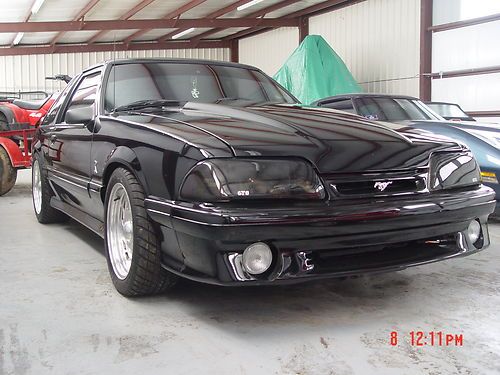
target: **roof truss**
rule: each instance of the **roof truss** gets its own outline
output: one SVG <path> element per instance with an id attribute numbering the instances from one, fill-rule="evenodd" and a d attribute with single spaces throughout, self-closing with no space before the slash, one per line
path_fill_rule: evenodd
<path id="1" fill-rule="evenodd" d="M 301 0 L 284 0 L 251 13 L 241 18 L 220 18 L 252 0 L 238 0 L 203 17 L 190 19 L 182 18 L 183 14 L 208 0 L 189 0 L 174 10 L 156 19 L 130 19 L 136 14 L 157 0 L 138 0 L 138 3 L 115 20 L 86 20 L 85 17 L 101 0 L 86 0 L 88 1 L 78 14 L 71 21 L 44 22 L 40 21 L 30 23 L 28 15 L 24 22 L 6 22 L 0 23 L 0 33 L 43 32 L 59 32 L 49 43 L 42 45 L 22 45 L 5 48 L 0 47 L 0 55 L 8 55 L 77 52 L 161 49 L 196 48 L 212 48 L 221 47 L 234 49 L 238 39 L 250 36 L 280 27 L 299 27 L 303 34 L 307 32 L 303 26 L 310 16 L 342 7 L 365 0 L 328 0 L 284 15 L 278 18 L 264 17 L 268 14 L 297 3 Z M 83 44 L 60 44 L 56 42 L 65 34 L 74 31 L 98 31 L 95 35 Z M 103 35 L 112 30 L 135 30 L 139 30 L 123 40 L 112 43 L 98 41 Z M 193 28 L 210 28 L 210 29 L 189 39 L 171 40 L 172 36 L 182 31 Z M 162 36 L 154 41 L 141 41 L 140 37 L 152 29 L 176 29 L 174 31 Z M 229 28 L 245 28 L 245 30 L 215 40 L 208 37 Z"/>

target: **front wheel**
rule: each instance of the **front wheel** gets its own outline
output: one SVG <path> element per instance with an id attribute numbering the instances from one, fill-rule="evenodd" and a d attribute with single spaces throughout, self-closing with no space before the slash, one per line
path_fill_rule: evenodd
<path id="1" fill-rule="evenodd" d="M 0 146 L 0 196 L 1 196 L 9 192 L 14 186 L 16 182 L 17 178 L 17 170 L 13 167 L 9 156 L 4 148 Z"/>
<path id="2" fill-rule="evenodd" d="M 119 292 L 128 297 L 155 294 L 163 292 L 175 284 L 177 277 L 161 267 L 160 251 L 160 243 L 154 227 L 146 212 L 144 204 L 144 192 L 140 184 L 131 172 L 119 167 L 113 173 L 109 181 L 105 201 L 105 242 L 108 267 L 114 285 Z"/>

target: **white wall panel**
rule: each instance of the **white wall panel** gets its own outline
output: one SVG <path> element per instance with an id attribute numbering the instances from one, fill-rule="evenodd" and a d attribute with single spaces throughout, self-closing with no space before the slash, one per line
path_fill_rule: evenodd
<path id="1" fill-rule="evenodd" d="M 500 21 L 492 22 L 439 32 L 433 33 L 432 69 L 433 73 L 447 71 L 471 69 L 500 65 L 500 50 L 497 45 L 500 37 Z M 465 110 L 474 111 L 500 111 L 500 74 L 486 74 L 442 79 L 433 79 L 432 84 L 432 99 L 436 101 L 447 101 L 460 104 Z M 500 0 L 434 0 L 434 25 L 485 16 L 500 12 Z"/>
<path id="2" fill-rule="evenodd" d="M 403 94 L 418 96 L 419 92 L 419 83 L 417 77 L 419 73 L 419 39 L 420 17 L 420 0 L 368 0 L 339 10 L 310 18 L 309 34 L 317 34 L 323 36 L 341 57 L 353 74 L 355 78 L 367 92 Z"/>
<path id="3" fill-rule="evenodd" d="M 257 66 L 270 76 L 274 75 L 284 63 L 291 54 L 298 46 L 299 37 L 298 28 L 292 27 L 287 27 L 274 30 L 255 36 L 240 40 L 239 45 L 239 59 L 241 63 Z"/>
<path id="4" fill-rule="evenodd" d="M 475 18 L 481 17 L 496 13 L 500 13 L 500 0 L 433 0 L 433 24 L 435 25 L 453 22 Z"/>
<path id="5" fill-rule="evenodd" d="M 500 48 L 496 47 L 500 38 L 500 21 L 496 21 L 483 24 L 440 32 L 433 34 L 433 55 L 432 68 L 433 72 L 447 71 L 500 65 Z"/>
<path id="6" fill-rule="evenodd" d="M 129 51 L 82 53 L 39 55 L 9 56 L 0 56 L 0 91 L 41 91 L 54 92 L 64 87 L 64 83 L 45 80 L 45 76 L 52 76 L 56 74 L 66 74 L 73 76 L 90 66 L 106 60 L 125 58 L 194 58 L 230 61 L 230 49 L 216 48 L 212 49 L 163 50 Z"/>
<path id="7" fill-rule="evenodd" d="M 489 74 L 440 79 L 434 79 L 432 82 L 432 99 L 440 101 L 459 103 L 465 111 L 475 111 L 498 110 L 500 105 L 500 73 Z"/>

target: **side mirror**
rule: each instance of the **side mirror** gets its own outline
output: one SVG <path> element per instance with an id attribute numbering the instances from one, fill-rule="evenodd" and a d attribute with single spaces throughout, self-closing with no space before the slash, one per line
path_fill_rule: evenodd
<path id="1" fill-rule="evenodd" d="M 66 112 L 65 119 L 66 124 L 84 124 L 88 126 L 93 123 L 94 117 L 94 110 L 92 105 L 90 106 L 86 106 L 70 109 Z"/>

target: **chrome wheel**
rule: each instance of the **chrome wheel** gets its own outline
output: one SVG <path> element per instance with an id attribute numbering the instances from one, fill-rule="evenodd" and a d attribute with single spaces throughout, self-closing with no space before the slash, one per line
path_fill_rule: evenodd
<path id="1" fill-rule="evenodd" d="M 124 186 L 120 183 L 116 183 L 113 187 L 108 200 L 106 228 L 108 251 L 110 260 L 114 273 L 120 280 L 124 280 L 128 275 L 131 267 L 133 251 L 133 241 L 134 237 L 133 228 L 133 222 L 130 199 Z"/>
<path id="2" fill-rule="evenodd" d="M 34 208 L 37 214 L 40 214 L 42 209 L 42 184 L 40 168 L 39 162 L 36 158 L 32 166 L 33 171 L 32 178 L 32 193 Z"/>

